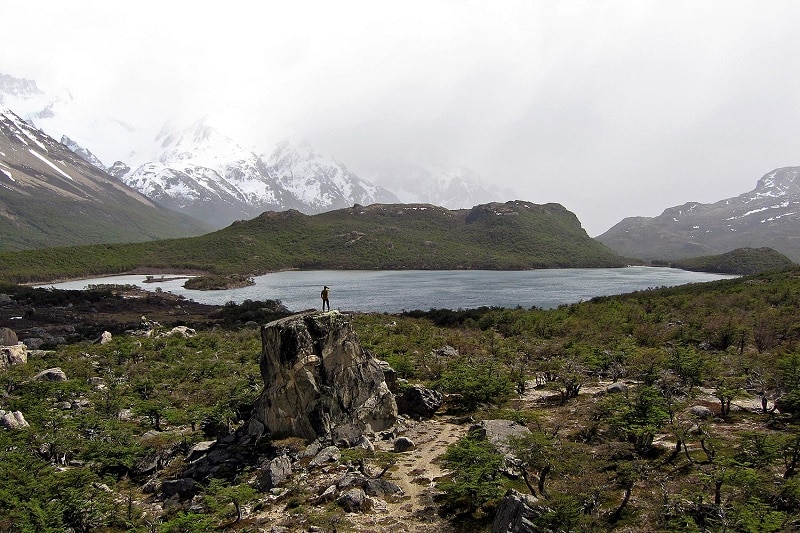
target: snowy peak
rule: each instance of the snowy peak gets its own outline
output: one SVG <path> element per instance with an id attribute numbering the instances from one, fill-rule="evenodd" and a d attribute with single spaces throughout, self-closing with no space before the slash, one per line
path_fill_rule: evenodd
<path id="1" fill-rule="evenodd" d="M 196 164 L 206 164 L 212 167 L 229 162 L 255 158 L 255 154 L 244 149 L 231 139 L 223 135 L 200 119 L 188 128 L 178 130 L 165 126 L 155 139 L 161 152 L 158 156 L 158 160 L 162 162 L 192 161 Z"/>
<path id="2" fill-rule="evenodd" d="M 751 194 L 753 198 L 766 197 L 781 197 L 789 195 L 796 195 L 800 194 L 800 180 L 798 177 L 800 174 L 800 167 L 785 167 L 776 169 L 759 179 L 756 188 Z"/>
<path id="3" fill-rule="evenodd" d="M 246 149 L 201 120 L 184 129 L 167 126 L 156 136 L 154 153 L 149 161 L 121 177 L 124 182 L 165 207 L 186 212 L 217 227 L 223 227 L 236 220 L 252 218 L 265 211 L 294 209 L 309 214 L 345 207 L 358 203 L 393 202 L 397 197 L 355 176 L 341 163 L 317 153 L 309 143 L 296 139 L 288 139 L 278 144 L 268 158 Z"/>

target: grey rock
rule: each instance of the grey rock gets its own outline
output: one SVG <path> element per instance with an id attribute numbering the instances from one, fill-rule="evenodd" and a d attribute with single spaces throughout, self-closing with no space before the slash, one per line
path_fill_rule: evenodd
<path id="1" fill-rule="evenodd" d="M 376 359 L 363 349 L 348 319 L 337 311 L 323 313 L 313 312 L 296 315 L 272 322 L 261 327 L 262 347 L 260 366 L 265 389 L 255 404 L 253 418 L 259 421 L 272 433 L 309 439 L 330 435 L 333 429 L 340 426 L 352 425 L 367 433 L 384 430 L 392 426 L 397 418 L 396 403 L 386 384 L 381 366 Z"/>
<path id="2" fill-rule="evenodd" d="M 209 441 L 203 441 L 199 442 L 192 447 L 189 451 L 187 455 L 186 460 L 190 462 L 196 460 L 200 457 L 205 455 L 215 446 L 216 442 L 214 439 Z"/>
<path id="3" fill-rule="evenodd" d="M 320 504 L 330 502 L 336 500 L 337 489 L 336 485 L 331 485 L 316 498 L 315 503 Z"/>
<path id="4" fill-rule="evenodd" d="M 197 484 L 193 478 L 181 478 L 176 480 L 167 480 L 162 483 L 161 488 L 161 492 L 165 498 L 170 498 L 177 495 L 180 499 L 185 499 L 192 496 L 194 492 L 197 488 Z"/>
<path id="5" fill-rule="evenodd" d="M 699 418 L 704 419 L 708 419 L 713 417 L 714 415 L 713 413 L 708 407 L 700 405 L 695 405 L 690 408 L 690 413 Z"/>
<path id="6" fill-rule="evenodd" d="M 45 343 L 44 339 L 37 337 L 30 337 L 23 340 L 24 345 L 30 350 L 39 350 Z"/>
<path id="7" fill-rule="evenodd" d="M 416 448 L 415 444 L 412 440 L 407 437 L 402 436 L 396 439 L 394 442 L 393 448 L 395 452 L 404 452 L 413 450 Z"/>
<path id="8" fill-rule="evenodd" d="M 109 343 L 112 342 L 113 338 L 111 333 L 107 331 L 103 331 L 103 332 L 95 342 L 99 344 L 104 345 Z"/>
<path id="9" fill-rule="evenodd" d="M 520 493 L 515 490 L 511 489 L 506 495 L 501 502 L 495 517 L 492 528 L 492 533 L 528 533 L 541 532 L 546 530 L 536 526 L 536 519 L 544 513 L 541 508 L 537 505 L 537 501 L 534 497 Z"/>
<path id="10" fill-rule="evenodd" d="M 269 488 L 273 488 L 278 486 L 288 479 L 292 474 L 292 462 L 288 456 L 280 456 L 271 460 L 266 469 L 265 478 Z"/>
<path id="11" fill-rule="evenodd" d="M 16 333 L 11 329 L 7 327 L 0 327 L 0 346 L 12 346 L 18 344 L 18 339 Z"/>
<path id="12" fill-rule="evenodd" d="M 335 446 L 328 446 L 319 451 L 311 461 L 308 467 L 317 467 L 332 463 L 338 462 L 341 458 L 341 451 Z"/>
<path id="13" fill-rule="evenodd" d="M 368 496 L 383 498 L 394 496 L 402 496 L 404 493 L 403 489 L 397 484 L 385 479 L 366 479 L 363 484 L 363 489 Z"/>
<path id="14" fill-rule="evenodd" d="M 450 345 L 446 345 L 432 351 L 435 356 L 447 358 L 455 358 L 459 356 L 459 351 Z"/>
<path id="15" fill-rule="evenodd" d="M 398 414 L 405 415 L 417 419 L 433 417 L 436 412 L 441 406 L 443 402 L 443 395 L 438 391 L 426 388 L 420 385 L 416 385 L 406 390 L 396 399 Z"/>
<path id="16" fill-rule="evenodd" d="M 471 430 L 477 430 L 485 438 L 493 444 L 498 451 L 505 454 L 510 454 L 512 450 L 509 444 L 510 439 L 518 437 L 524 437 L 531 434 L 530 430 L 525 426 L 510 420 L 496 419 L 494 420 L 483 420 L 471 428 Z"/>
<path id="17" fill-rule="evenodd" d="M 335 502 L 347 512 L 363 512 L 368 511 L 372 508 L 372 503 L 362 488 L 353 488 L 343 493 Z"/>
<path id="18" fill-rule="evenodd" d="M 96 376 L 87 379 L 88 384 L 92 386 L 95 390 L 101 390 L 106 388 L 105 380 L 102 377 Z"/>
<path id="19" fill-rule="evenodd" d="M 615 382 L 610 385 L 606 388 L 606 392 L 613 394 L 618 393 L 624 393 L 628 391 L 627 385 L 621 382 Z"/>
<path id="20" fill-rule="evenodd" d="M 388 362 L 381 360 L 377 360 L 378 363 L 383 373 L 385 382 L 386 382 L 387 386 L 392 393 L 397 393 L 397 381 L 398 377 L 396 372 L 391 366 Z"/>
<path id="21" fill-rule="evenodd" d="M 32 378 L 33 380 L 46 381 L 60 382 L 67 381 L 67 377 L 61 368 L 57 367 L 44 370 L 38 373 Z"/>
<path id="22" fill-rule="evenodd" d="M 172 329 L 160 335 L 161 336 L 175 337 L 182 338 L 190 338 L 196 336 L 196 330 L 189 328 L 185 326 L 177 326 Z"/>

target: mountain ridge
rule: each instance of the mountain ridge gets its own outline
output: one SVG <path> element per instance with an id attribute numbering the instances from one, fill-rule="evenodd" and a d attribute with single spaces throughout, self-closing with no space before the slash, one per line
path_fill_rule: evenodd
<path id="1" fill-rule="evenodd" d="M 800 261 L 800 174 L 800 167 L 780 167 L 769 172 L 758 180 L 755 189 L 737 196 L 708 204 L 693 202 L 667 208 L 657 217 L 627 217 L 596 239 L 622 255 L 647 260 L 672 260 L 725 253 L 738 248 L 769 246 L 796 262 Z"/>

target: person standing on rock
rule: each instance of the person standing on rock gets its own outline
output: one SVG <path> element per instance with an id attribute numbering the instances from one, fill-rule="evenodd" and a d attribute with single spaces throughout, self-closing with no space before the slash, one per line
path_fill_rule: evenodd
<path id="1" fill-rule="evenodd" d="M 325 311 L 327 305 L 328 312 L 329 310 L 330 312 L 329 293 L 330 290 L 328 286 L 324 286 L 321 292 L 322 304 L 322 310 Z"/>

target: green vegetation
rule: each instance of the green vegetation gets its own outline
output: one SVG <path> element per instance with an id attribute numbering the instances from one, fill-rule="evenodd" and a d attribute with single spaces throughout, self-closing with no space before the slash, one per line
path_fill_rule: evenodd
<path id="1" fill-rule="evenodd" d="M 239 274 L 231 274 L 227 275 L 215 275 L 197 276 L 189 279 L 184 283 L 184 287 L 188 289 L 201 290 L 220 290 L 245 287 L 255 285 L 255 281 L 250 277 Z"/>
<path id="2" fill-rule="evenodd" d="M 789 258 L 771 248 L 740 248 L 724 254 L 683 259 L 670 262 L 669 266 L 691 271 L 710 272 L 729 274 L 747 275 L 771 271 L 782 270 L 790 267 L 794 264 Z"/>
<path id="3" fill-rule="evenodd" d="M 108 195 L 106 201 L 75 201 L 63 196 L 45 194 L 35 200 L 28 196 L 0 188 L 0 203 L 6 216 L 0 217 L 0 252 L 8 252 L 66 245 L 84 245 L 88 243 L 136 242 L 198 235 L 210 229 L 206 224 L 182 214 L 139 201 L 132 196 L 123 194 L 108 185 L 103 193 Z"/>
<path id="4" fill-rule="evenodd" d="M 588 237 L 575 216 L 558 204 L 538 205 L 520 202 L 475 207 L 471 210 L 451 211 L 433 206 L 387 205 L 360 206 L 309 216 L 293 211 L 278 213 L 268 212 L 252 220 L 237 222 L 222 230 L 198 237 L 144 243 L 103 245 L 50 249 L 0 254 L 0 279 L 16 282 L 41 281 L 124 272 L 139 267 L 173 271 L 196 270 L 222 275 L 233 274 L 251 275 L 288 268 L 309 269 L 519 269 L 561 267 L 607 267 L 624 266 L 624 262 L 609 249 Z"/>
<path id="5" fill-rule="evenodd" d="M 460 382 L 468 391 L 483 363 L 495 366 L 491 381 L 526 384 L 527 393 L 542 398 L 519 410 L 520 400 L 500 394 L 488 402 L 506 409 L 490 408 L 459 393 L 449 401 L 451 408 L 477 407 L 476 416 L 509 418 L 527 424 L 533 435 L 514 444 L 517 458 L 524 464 L 523 480 L 479 469 L 480 464 L 491 463 L 491 448 L 481 449 L 472 435 L 462 440 L 442 458 L 455 474 L 438 487 L 444 490 L 442 505 L 462 521 L 469 515 L 474 530 L 479 530 L 508 487 L 532 493 L 539 498 L 537 525 L 557 531 L 627 530 L 632 531 L 794 531 L 800 524 L 796 475 L 800 464 L 800 421 L 797 400 L 800 396 L 800 323 L 795 312 L 800 302 L 800 268 L 745 278 L 601 298 L 553 310 L 495 309 L 417 312 L 394 318 L 390 328 L 380 316 L 366 315 L 358 318 L 360 336 L 368 347 L 401 367 L 403 377 L 435 386 Z M 460 356 L 447 358 L 434 349 L 446 343 L 456 348 Z M 625 381 L 624 392 L 604 393 L 608 383 Z M 692 406 L 708 408 L 711 419 L 694 414 Z"/>
<path id="6" fill-rule="evenodd" d="M 363 346 L 392 364 L 400 376 L 447 392 L 445 414 L 450 420 L 508 418 L 527 426 L 531 435 L 511 441 L 517 475 L 509 475 L 501 453 L 473 433 L 448 446 L 439 460 L 450 473 L 437 481 L 439 511 L 461 531 L 483 531 L 509 487 L 537 496 L 536 525 L 554 531 L 794 531 L 800 526 L 800 287 L 800 268 L 742 278 L 605 297 L 552 310 L 483 308 L 478 310 L 415 312 L 402 315 L 365 314 L 352 317 Z M 193 338 L 115 336 L 110 344 L 79 343 L 32 355 L 27 364 L 0 371 L 1 409 L 21 411 L 32 427 L 16 431 L 0 430 L 0 531 L 174 531 L 255 530 L 281 524 L 344 531 L 357 529 L 334 503 L 315 503 L 308 476 L 289 481 L 281 498 L 258 486 L 259 467 L 243 461 L 230 476 L 207 481 L 192 502 L 171 502 L 156 514 L 145 488 L 147 479 L 176 479 L 194 442 L 226 435 L 247 420 L 249 407 L 263 385 L 257 363 L 260 344 L 256 327 L 203 329 Z M 400 455 L 356 449 L 342 453 L 344 461 L 390 477 Z M 248 302 L 246 306 L 227 305 L 215 311 L 241 327 L 244 320 L 262 320 L 280 311 L 276 303 Z M 31 379 L 39 370 L 60 366 L 70 381 L 46 382 Z M 60 292 L 19 288 L 31 298 L 38 293 L 59 304 Z M 288 439 L 267 444 L 274 449 L 302 449 L 305 444 Z M 611 382 L 625 385 L 608 393 Z"/>

